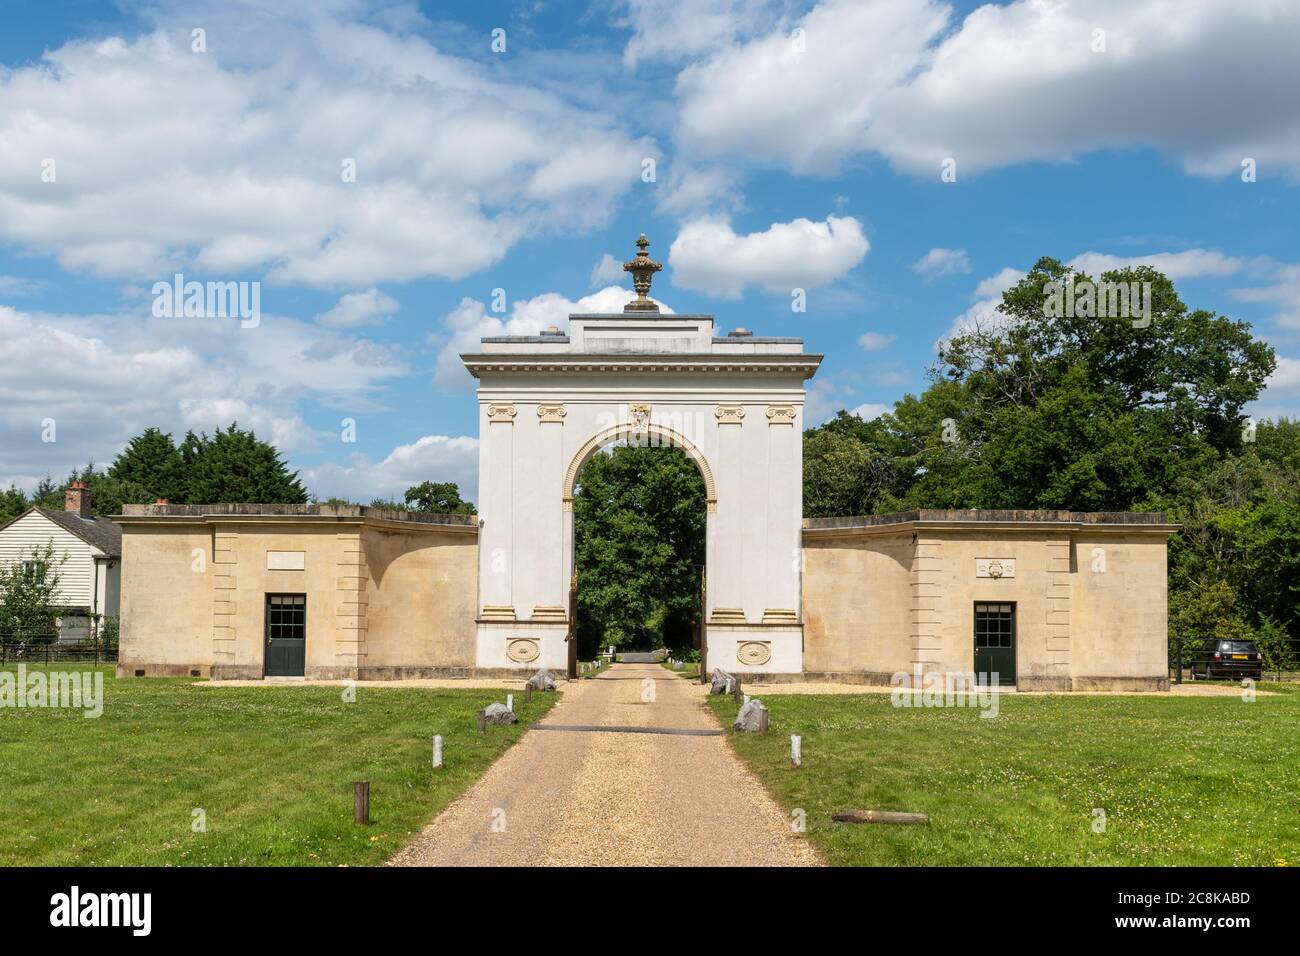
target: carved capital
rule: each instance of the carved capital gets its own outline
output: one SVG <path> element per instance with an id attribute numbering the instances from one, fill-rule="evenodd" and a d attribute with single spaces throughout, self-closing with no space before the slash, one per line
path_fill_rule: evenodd
<path id="1" fill-rule="evenodd" d="M 741 425 L 746 412 L 740 404 L 729 403 L 716 406 L 714 411 L 715 417 L 720 425 L 729 424 Z"/>
<path id="2" fill-rule="evenodd" d="M 794 425 L 796 416 L 796 407 L 791 404 L 774 404 L 767 407 L 766 414 L 770 425 Z"/>
<path id="3" fill-rule="evenodd" d="M 543 403 L 538 405 L 536 411 L 539 422 L 563 424 L 563 420 L 567 413 L 564 403 Z"/>
<path id="4" fill-rule="evenodd" d="M 512 424 L 517 413 L 516 406 L 512 403 L 493 403 L 488 405 L 487 412 L 489 422 Z"/>

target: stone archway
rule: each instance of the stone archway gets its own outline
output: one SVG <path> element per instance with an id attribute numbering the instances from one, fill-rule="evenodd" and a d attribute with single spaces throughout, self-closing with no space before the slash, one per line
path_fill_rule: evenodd
<path id="1" fill-rule="evenodd" d="M 707 656 L 712 665 L 743 672 L 794 673 L 802 669 L 801 544 L 802 502 L 802 425 L 805 381 L 816 372 L 822 356 L 805 354 L 800 339 L 754 336 L 742 329 L 720 336 L 710 315 L 663 313 L 646 295 L 655 265 L 642 250 L 627 266 L 637 277 L 638 296 L 622 313 L 572 315 L 567 333 L 553 328 L 539 335 L 485 337 L 480 351 L 461 358 L 477 381 L 480 407 L 479 488 L 480 529 L 476 666 L 481 669 L 565 668 L 573 546 L 572 502 L 578 472 L 591 455 L 614 440 L 640 437 L 681 448 L 698 466 L 706 484 Z"/>

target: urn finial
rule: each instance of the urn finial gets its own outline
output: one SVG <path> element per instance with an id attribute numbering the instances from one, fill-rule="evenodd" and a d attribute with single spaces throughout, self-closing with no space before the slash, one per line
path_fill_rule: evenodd
<path id="1" fill-rule="evenodd" d="M 635 243 L 639 250 L 635 258 L 623 264 L 624 271 L 632 273 L 634 288 L 638 297 L 626 305 L 624 312 L 659 312 L 658 304 L 648 298 L 654 272 L 662 270 L 662 264 L 650 258 L 646 250 L 650 243 L 643 232 Z"/>

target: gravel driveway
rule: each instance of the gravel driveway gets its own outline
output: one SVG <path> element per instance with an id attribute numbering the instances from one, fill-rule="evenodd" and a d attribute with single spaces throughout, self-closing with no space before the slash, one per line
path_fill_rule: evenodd
<path id="1" fill-rule="evenodd" d="M 464 796 L 449 807 L 389 863 L 393 865 L 612 865 L 820 865 L 811 845 L 791 831 L 790 821 L 735 756 L 704 703 L 705 689 L 653 664 L 616 664 L 596 678 L 561 684 L 563 698 L 542 722 L 494 764 Z M 664 729 L 710 732 L 714 735 L 653 733 Z"/>

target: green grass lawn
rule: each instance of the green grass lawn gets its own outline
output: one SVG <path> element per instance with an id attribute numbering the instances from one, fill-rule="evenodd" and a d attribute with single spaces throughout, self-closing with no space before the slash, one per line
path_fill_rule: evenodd
<path id="1" fill-rule="evenodd" d="M 688 680 L 698 680 L 699 676 L 699 667 L 698 663 L 684 662 L 682 670 L 673 670 L 672 665 L 667 661 L 663 661 L 660 665 L 671 672 Z"/>
<path id="2" fill-rule="evenodd" d="M 1282 690 L 1282 696 L 1255 699 L 1116 696 L 1005 696 L 997 718 L 980 718 L 977 709 L 895 708 L 886 693 L 845 696 L 769 696 L 770 734 L 731 734 L 735 749 L 786 810 L 804 809 L 808 836 L 834 865 L 1300 865 L 1300 692 L 1265 683 L 1260 690 Z M 831 813 L 853 808 L 928 812 L 929 825 L 836 824 Z M 709 703 L 728 727 L 737 709 L 730 697 L 712 697 Z M 803 737 L 803 768 L 790 769 L 790 734 Z M 1093 832 L 1094 808 L 1105 809 L 1105 833 Z"/>
<path id="3" fill-rule="evenodd" d="M 474 711 L 504 698 L 504 691 L 355 688 L 355 703 L 344 702 L 342 687 L 204 688 L 187 679 L 117 679 L 104 667 L 104 710 L 98 719 L 85 719 L 79 710 L 0 708 L 0 865 L 361 865 L 381 863 L 465 789 L 554 702 L 554 694 L 534 694 L 530 705 L 514 694 L 519 723 L 475 733 Z M 353 781 L 370 780 L 371 825 L 353 824 Z M 432 735 L 444 735 L 444 768 L 435 772 L 430 764 Z M 192 832 L 193 810 L 205 811 L 207 832 Z"/>

